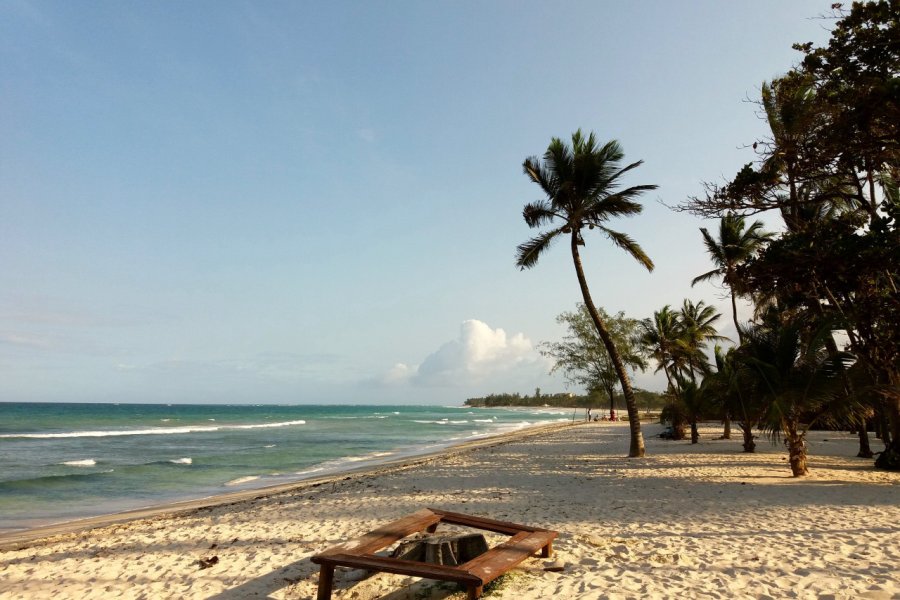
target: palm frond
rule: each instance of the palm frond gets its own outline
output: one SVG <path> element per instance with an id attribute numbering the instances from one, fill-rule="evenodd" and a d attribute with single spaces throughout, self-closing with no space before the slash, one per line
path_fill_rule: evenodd
<path id="1" fill-rule="evenodd" d="M 516 265 L 522 270 L 534 267 L 537 263 L 541 254 L 546 251 L 561 232 L 560 228 L 543 233 L 517 246 Z"/>
<path id="2" fill-rule="evenodd" d="M 692 280 L 691 285 L 693 287 L 698 283 L 710 280 L 724 275 L 720 269 L 715 269 L 696 277 Z"/>
<path id="3" fill-rule="evenodd" d="M 529 157 L 523 163 L 523 172 L 528 176 L 530 180 L 539 185 L 544 193 L 550 198 L 554 197 L 557 193 L 559 184 L 558 180 L 552 172 L 544 166 L 537 157 Z"/>
<path id="4" fill-rule="evenodd" d="M 534 228 L 552 222 L 555 217 L 559 216 L 552 209 L 550 203 L 545 200 L 540 200 L 525 205 L 523 209 L 523 217 L 529 227 Z"/>
<path id="5" fill-rule="evenodd" d="M 611 176 L 610 181 L 613 182 L 619 179 L 623 175 L 628 172 L 642 165 L 644 161 L 640 160 L 626 166 L 621 169 L 617 171 Z"/>
<path id="6" fill-rule="evenodd" d="M 646 189 L 656 189 L 657 186 L 646 185 L 648 186 L 636 186 L 615 194 L 603 198 L 590 204 L 587 213 L 594 222 L 605 221 L 612 217 L 623 216 L 629 216 L 641 213 L 643 210 L 643 206 L 632 199 L 636 197 Z"/>
<path id="7" fill-rule="evenodd" d="M 627 252 L 631 255 L 649 271 L 653 270 L 655 265 L 651 259 L 646 255 L 641 246 L 626 234 L 612 230 L 606 227 L 600 226 L 599 228 L 605 233 L 614 244 Z"/>

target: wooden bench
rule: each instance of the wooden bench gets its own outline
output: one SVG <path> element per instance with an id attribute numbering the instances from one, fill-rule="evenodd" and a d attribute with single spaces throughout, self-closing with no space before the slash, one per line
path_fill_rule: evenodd
<path id="1" fill-rule="evenodd" d="M 335 566 L 341 566 L 454 582 L 466 587 L 469 600 L 480 598 L 485 585 L 541 550 L 543 558 L 552 555 L 552 543 L 559 533 L 554 531 L 430 508 L 421 510 L 371 531 L 358 538 L 335 546 L 311 558 L 312 562 L 321 565 L 317 600 L 330 600 Z M 434 532 L 441 522 L 509 535 L 510 539 L 467 562 L 456 566 L 438 565 L 377 555 L 375 553 L 412 534 L 424 531 Z"/>

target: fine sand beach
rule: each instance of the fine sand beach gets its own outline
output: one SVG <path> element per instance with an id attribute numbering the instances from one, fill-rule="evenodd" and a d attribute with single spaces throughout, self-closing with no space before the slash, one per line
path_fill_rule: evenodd
<path id="1" fill-rule="evenodd" d="M 488 593 L 491 598 L 900 598 L 900 474 L 873 470 L 871 461 L 854 458 L 856 439 L 846 433 L 813 432 L 809 439 L 811 476 L 791 479 L 784 448 L 759 439 L 758 454 L 742 454 L 739 438 L 717 441 L 718 429 L 704 429 L 700 445 L 653 438 L 660 426 L 645 425 L 648 457 L 627 460 L 628 430 L 624 423 L 590 423 L 521 433 L 411 462 L 307 484 L 231 497 L 226 503 L 158 513 L 32 540 L 0 539 L 0 598 L 314 598 L 319 571 L 309 556 L 427 505 L 559 530 L 553 559 L 528 559 Z M 365 578 L 360 572 L 338 570 L 333 598 L 384 599 L 465 598 L 465 594 L 438 582 L 385 574 Z"/>

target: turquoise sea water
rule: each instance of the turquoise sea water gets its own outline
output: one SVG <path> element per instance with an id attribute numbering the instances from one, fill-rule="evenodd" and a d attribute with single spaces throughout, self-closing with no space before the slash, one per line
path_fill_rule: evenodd
<path id="1" fill-rule="evenodd" d="M 536 424 L 565 420 L 568 413 L 550 409 L 484 409 L 425 406 L 343 406 L 311 405 L 297 406 L 149 405 L 0 403 L 0 533 L 158 504 L 295 481 L 437 450 L 461 442 Z"/>

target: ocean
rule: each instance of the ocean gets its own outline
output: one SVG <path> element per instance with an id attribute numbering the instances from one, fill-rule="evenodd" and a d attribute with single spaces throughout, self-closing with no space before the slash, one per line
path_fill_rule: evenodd
<path id="1" fill-rule="evenodd" d="M 145 507 L 307 479 L 440 450 L 448 446 L 525 427 L 569 419 L 572 414 L 561 410 L 418 406 L 256 405 L 199 405 L 35 403 L 0 403 L 0 533 Z"/>

